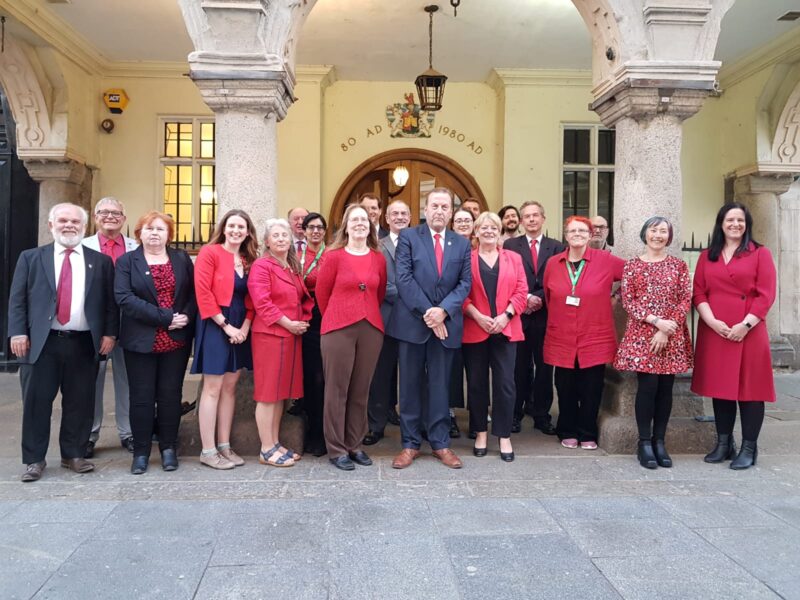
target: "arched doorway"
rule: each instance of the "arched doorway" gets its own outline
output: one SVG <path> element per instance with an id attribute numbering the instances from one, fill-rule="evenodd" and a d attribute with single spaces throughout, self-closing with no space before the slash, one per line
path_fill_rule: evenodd
<path id="1" fill-rule="evenodd" d="M 336 195 L 329 213 L 329 221 L 334 228 L 339 225 L 345 207 L 356 200 L 362 193 L 371 192 L 380 196 L 385 205 L 394 200 L 403 200 L 411 207 L 412 224 L 419 223 L 424 204 L 422 200 L 426 192 L 434 187 L 446 187 L 452 190 L 456 197 L 456 207 L 464 198 L 476 198 L 484 211 L 488 208 L 482 191 L 473 177 L 459 164 L 446 156 L 432 151 L 412 148 L 407 148 L 381 153 L 363 162 L 345 178 Z M 409 177 L 405 185 L 399 187 L 392 178 L 395 168 L 404 166 L 408 171 Z"/>

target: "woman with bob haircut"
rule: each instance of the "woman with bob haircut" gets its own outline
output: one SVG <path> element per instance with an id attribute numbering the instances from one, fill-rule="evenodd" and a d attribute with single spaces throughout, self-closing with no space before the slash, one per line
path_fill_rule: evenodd
<path id="1" fill-rule="evenodd" d="M 691 303 L 691 286 L 688 265 L 682 260 L 666 253 L 673 238 L 673 226 L 665 217 L 653 216 L 645 222 L 640 232 L 640 238 L 645 245 L 645 253 L 626 262 L 623 274 L 621 293 L 622 304 L 629 316 L 625 333 L 618 349 L 614 365 L 617 370 L 637 372 L 638 386 L 635 402 L 635 413 L 639 436 L 637 456 L 641 466 L 649 469 L 672 466 L 672 460 L 665 447 L 665 438 L 672 405 L 672 392 L 675 376 L 692 368 L 692 345 L 686 320 Z"/>

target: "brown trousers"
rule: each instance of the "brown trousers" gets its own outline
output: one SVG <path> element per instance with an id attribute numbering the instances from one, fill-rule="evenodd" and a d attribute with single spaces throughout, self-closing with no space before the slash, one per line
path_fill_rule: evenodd
<path id="1" fill-rule="evenodd" d="M 323 424 L 324 434 L 329 457 L 336 458 L 359 450 L 363 439 L 368 431 L 367 409 L 370 386 L 383 341 L 383 334 L 365 319 L 345 328 L 323 334 L 320 342 L 325 385 Z"/>

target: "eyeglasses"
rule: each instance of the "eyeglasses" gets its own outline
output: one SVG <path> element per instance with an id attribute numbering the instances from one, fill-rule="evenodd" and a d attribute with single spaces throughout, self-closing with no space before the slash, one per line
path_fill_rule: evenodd
<path id="1" fill-rule="evenodd" d="M 305 229 L 312 231 L 325 231 L 326 229 L 324 226 L 320 225 L 310 225 Z"/>
<path id="2" fill-rule="evenodd" d="M 590 233 L 588 229 L 569 229 L 564 232 L 568 235 L 587 235 Z"/>
<path id="3" fill-rule="evenodd" d="M 595 225 L 592 227 L 596 230 L 606 230 L 610 228 L 607 226 L 599 225 Z"/>
<path id="4" fill-rule="evenodd" d="M 112 210 L 107 210 L 103 209 L 103 210 L 96 211 L 95 215 L 97 216 L 106 217 L 110 216 L 115 218 L 119 218 L 125 215 L 122 211 Z"/>
<path id="5" fill-rule="evenodd" d="M 473 219 L 464 218 L 466 219 L 457 219 L 452 222 L 456 225 L 465 225 L 473 223 Z"/>

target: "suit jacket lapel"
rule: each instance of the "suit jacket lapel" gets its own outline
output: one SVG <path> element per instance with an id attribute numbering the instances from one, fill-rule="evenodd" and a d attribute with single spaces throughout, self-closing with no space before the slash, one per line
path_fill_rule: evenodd
<path id="1" fill-rule="evenodd" d="M 84 248 L 83 253 L 84 254 L 85 272 L 84 298 L 87 298 L 93 282 L 94 278 L 96 262 L 94 257 L 90 255 L 89 249 Z"/>
<path id="2" fill-rule="evenodd" d="M 180 263 L 181 262 L 178 258 L 178 254 L 168 247 L 167 250 L 168 255 L 172 268 L 175 281 L 175 284 L 173 296 L 173 307 L 176 303 L 178 294 L 184 284 L 184 272 Z"/>
<path id="3" fill-rule="evenodd" d="M 153 303 L 158 304 L 158 299 L 152 275 L 149 266 L 146 261 L 143 251 L 140 247 L 134 254 L 134 258 L 133 262 L 135 267 L 140 273 L 146 282 L 147 287 L 152 299 Z"/>
<path id="4" fill-rule="evenodd" d="M 488 307 L 488 296 L 483 285 L 482 278 L 480 275 L 479 260 L 479 254 L 478 249 L 471 251 L 471 267 L 473 275 L 473 287 L 475 287 L 478 294 L 485 300 Z"/>
<path id="5" fill-rule="evenodd" d="M 436 274 L 438 279 L 438 269 L 435 256 L 434 245 L 433 247 L 434 240 L 430 232 L 430 228 L 425 224 L 418 226 L 417 231 L 421 238 L 423 247 L 425 248 L 428 254 L 434 274 Z M 444 259 L 443 261 L 443 271 L 444 269 Z"/>
<path id="6" fill-rule="evenodd" d="M 520 252 L 519 252 L 525 265 L 529 268 L 531 272 L 536 275 L 538 270 L 534 268 L 530 247 L 527 236 L 523 235 L 518 238 L 514 238 L 514 243 L 518 245 Z M 539 256 L 541 260 L 544 244 L 544 237 L 539 249 Z"/>
<path id="7" fill-rule="evenodd" d="M 388 235 L 382 239 L 381 243 L 386 249 L 390 255 L 393 261 L 395 260 L 396 246 L 389 235 Z"/>
<path id="8" fill-rule="evenodd" d="M 57 291 L 57 287 L 55 279 L 55 251 L 54 244 L 52 243 L 41 248 L 40 255 L 43 269 L 46 275 L 46 278 L 54 293 Z"/>

